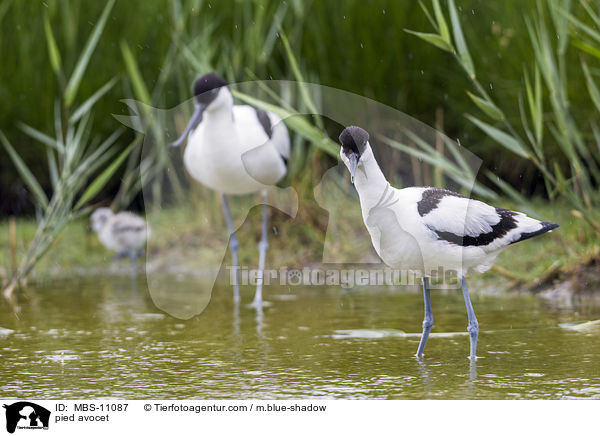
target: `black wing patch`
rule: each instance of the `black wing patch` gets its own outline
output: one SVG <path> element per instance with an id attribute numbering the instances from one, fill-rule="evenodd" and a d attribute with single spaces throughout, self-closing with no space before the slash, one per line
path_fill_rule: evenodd
<path id="1" fill-rule="evenodd" d="M 467 235 L 458 235 L 452 232 L 438 231 L 430 227 L 437 235 L 439 240 L 443 240 L 452 244 L 462 246 L 484 246 L 493 242 L 494 240 L 499 239 L 506 235 L 509 231 L 517 227 L 517 223 L 515 218 L 516 212 L 507 209 L 495 208 L 496 212 L 500 217 L 500 221 L 496 224 L 492 226 L 492 230 L 487 233 L 483 233 L 475 237 Z"/>
<path id="2" fill-rule="evenodd" d="M 430 212 L 435 209 L 443 198 L 447 196 L 452 196 L 462 198 L 466 198 L 459 194 L 449 190 L 437 188 L 430 188 L 423 192 L 421 200 L 417 203 L 417 207 L 419 215 L 423 217 Z"/>
<path id="3" fill-rule="evenodd" d="M 534 237 L 550 231 L 554 229 L 559 227 L 559 225 L 555 223 L 549 222 L 541 222 L 542 228 L 538 230 L 533 232 L 529 232 L 521 233 L 518 239 L 511 242 L 511 244 L 515 243 Z"/>
<path id="4" fill-rule="evenodd" d="M 271 122 L 267 112 L 263 110 L 256 108 L 254 108 L 258 119 L 269 139 L 271 138 L 273 133 L 272 128 Z"/>

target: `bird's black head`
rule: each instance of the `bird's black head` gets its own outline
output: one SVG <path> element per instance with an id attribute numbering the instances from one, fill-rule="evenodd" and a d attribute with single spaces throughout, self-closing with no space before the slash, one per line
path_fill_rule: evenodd
<path id="1" fill-rule="evenodd" d="M 215 73 L 211 72 L 204 75 L 194 81 L 193 89 L 195 102 L 195 109 L 187 126 L 181 136 L 175 141 L 170 144 L 173 146 L 178 146 L 182 144 L 190 133 L 197 127 L 202 120 L 203 116 L 203 112 L 211 107 L 220 106 L 215 101 L 219 95 L 219 91 L 224 87 L 227 87 L 227 82 L 222 77 Z M 224 95 L 221 93 L 221 101 L 227 101 L 227 98 L 223 99 Z"/>
<path id="2" fill-rule="evenodd" d="M 369 139 L 369 134 L 363 129 L 359 127 L 355 126 L 349 126 L 344 129 L 341 133 L 339 137 L 340 142 L 344 153 L 348 156 L 352 153 L 356 153 L 360 157 L 365 150 L 366 149 L 366 145 Z"/>
<path id="3" fill-rule="evenodd" d="M 344 161 L 347 165 L 351 175 L 351 181 L 353 182 L 357 165 L 362 155 L 366 149 L 369 138 L 369 134 L 362 128 L 355 126 L 348 126 L 340 133 L 339 140 L 341 144 L 341 152 L 345 157 Z"/>
<path id="4" fill-rule="evenodd" d="M 227 86 L 227 82 L 222 77 L 215 73 L 211 72 L 204 75 L 199 78 L 194 82 L 193 91 L 196 102 L 206 107 L 216 98 L 219 90 L 223 87 Z"/>

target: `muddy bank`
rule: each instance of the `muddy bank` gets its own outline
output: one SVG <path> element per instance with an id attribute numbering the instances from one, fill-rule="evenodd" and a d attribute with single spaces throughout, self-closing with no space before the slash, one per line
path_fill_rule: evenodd
<path id="1" fill-rule="evenodd" d="M 579 264 L 570 271 L 556 271 L 535 283 L 523 287 L 522 291 L 533 293 L 541 298 L 568 306 L 575 304 L 579 300 L 587 300 L 589 299 L 600 300 L 600 259 L 594 258 L 585 263 Z"/>

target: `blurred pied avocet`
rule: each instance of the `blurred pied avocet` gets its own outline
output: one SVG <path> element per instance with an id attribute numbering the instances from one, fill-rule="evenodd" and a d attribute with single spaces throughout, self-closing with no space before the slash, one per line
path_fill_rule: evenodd
<path id="1" fill-rule="evenodd" d="M 184 154 L 184 162 L 187 170 L 194 179 L 221 194 L 224 213 L 230 235 L 229 245 L 231 250 L 233 267 L 238 268 L 238 242 L 233 225 L 226 195 L 237 195 L 261 192 L 263 197 L 262 237 L 258 245 L 259 251 L 259 275 L 264 271 L 266 254 L 268 246 L 266 196 L 267 189 L 281 180 L 287 172 L 287 160 L 290 154 L 290 142 L 287 128 L 277 115 L 246 105 L 233 105 L 233 97 L 225 80 L 215 73 L 208 73 L 196 80 L 193 87 L 195 110 L 183 134 L 171 145 L 179 147 L 189 135 L 188 142 Z M 259 277 L 253 303 L 254 307 L 262 305 L 262 281 Z M 234 275 L 234 300 L 239 301 L 238 277 Z"/>

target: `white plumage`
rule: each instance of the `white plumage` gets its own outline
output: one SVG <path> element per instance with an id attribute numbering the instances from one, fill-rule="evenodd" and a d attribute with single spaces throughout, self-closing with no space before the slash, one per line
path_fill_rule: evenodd
<path id="1" fill-rule="evenodd" d="M 557 227 L 554 223 L 540 222 L 521 213 L 493 207 L 477 200 L 466 198 L 450 191 L 429 187 L 412 187 L 401 189 L 394 188 L 387 182 L 376 161 L 368 142 L 357 166 L 354 183 L 360 198 L 363 218 L 377 253 L 387 265 L 396 268 L 412 267 L 428 273 L 441 267 L 447 270 L 456 270 L 460 277 L 472 271 L 483 272 L 491 267 L 498 254 L 511 244 Z M 348 163 L 348 158 L 342 148 L 341 155 L 343 160 Z"/>
<path id="2" fill-rule="evenodd" d="M 187 170 L 194 179 L 215 191 L 227 194 L 246 194 L 261 191 L 275 184 L 285 176 L 287 170 L 284 159 L 289 159 L 290 147 L 289 138 L 286 127 L 277 116 L 271 113 L 266 113 L 272 126 L 272 136 L 268 136 L 258 119 L 255 108 L 245 105 L 233 105 L 232 96 L 227 87 L 222 87 L 214 103 L 204 111 L 202 121 L 194 131 L 190 133 L 187 146 L 184 153 L 184 162 Z"/>
<path id="3" fill-rule="evenodd" d="M 388 183 L 376 161 L 368 140 L 369 134 L 359 127 L 352 126 L 345 129 L 340 136 L 341 147 L 340 156 L 350 171 L 352 179 L 359 195 L 363 218 L 376 252 L 387 265 L 396 269 L 415 270 L 423 273 L 426 318 L 424 322 L 424 333 L 417 355 L 422 354 L 433 320 L 429 298 L 428 278 L 438 271 L 455 271 L 461 280 L 469 317 L 469 331 L 471 335 L 471 357 L 475 357 L 478 327 L 468 294 L 464 277 L 468 272 L 483 272 L 491 268 L 497 256 L 509 245 L 552 230 L 559 226 L 554 223 L 538 221 L 522 213 L 494 207 L 447 190 L 429 187 L 411 187 L 397 190 Z"/>

